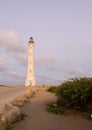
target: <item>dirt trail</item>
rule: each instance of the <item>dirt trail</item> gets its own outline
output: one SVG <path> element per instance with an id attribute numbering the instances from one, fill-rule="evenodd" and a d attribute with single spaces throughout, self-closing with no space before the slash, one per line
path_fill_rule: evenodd
<path id="1" fill-rule="evenodd" d="M 25 95 L 26 87 L 0 87 L 0 112 L 1 114 L 5 104 L 9 104 L 14 101 L 17 97 L 21 97 L 21 96 Z"/>
<path id="2" fill-rule="evenodd" d="M 32 98 L 30 102 L 23 106 L 22 111 L 26 113 L 26 115 L 28 115 L 27 119 L 24 121 L 19 122 L 15 124 L 14 128 L 11 130 L 92 130 L 92 120 L 87 119 L 82 117 L 83 116 L 75 115 L 55 115 L 47 112 L 46 109 L 46 104 L 50 102 L 52 102 L 56 100 L 56 97 L 52 94 L 48 92 L 44 91 L 39 91 L 37 92 L 36 92 L 35 96 Z"/>

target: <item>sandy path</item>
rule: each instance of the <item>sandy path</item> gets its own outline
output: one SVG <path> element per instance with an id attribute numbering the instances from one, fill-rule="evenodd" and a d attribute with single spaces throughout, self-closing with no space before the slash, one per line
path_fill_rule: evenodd
<path id="1" fill-rule="evenodd" d="M 13 99 L 17 99 L 15 98 L 25 95 L 26 88 L 24 87 L 16 87 L 10 88 L 12 87 L 8 88 L 7 87 L 5 88 L 0 88 L 0 112 L 2 112 L 4 105 L 7 104 L 11 103 L 11 102 L 15 100 Z"/>
<path id="2" fill-rule="evenodd" d="M 28 116 L 26 120 L 24 121 L 23 121 L 16 123 L 13 129 L 14 130 L 92 130 L 92 120 L 87 119 L 82 117 L 78 115 L 56 115 L 49 113 L 45 110 L 46 108 L 45 104 L 46 105 L 49 102 L 55 101 L 56 99 L 56 97 L 52 94 L 48 92 L 44 91 L 41 91 L 37 92 L 33 98 L 32 98 L 30 102 L 25 105 L 22 109 L 22 111 L 26 113 Z"/>

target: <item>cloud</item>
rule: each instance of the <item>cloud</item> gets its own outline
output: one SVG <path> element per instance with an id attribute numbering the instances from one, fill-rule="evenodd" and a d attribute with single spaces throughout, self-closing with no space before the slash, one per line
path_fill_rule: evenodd
<path id="1" fill-rule="evenodd" d="M 58 84 L 59 84 L 63 82 L 64 80 L 64 78 L 63 77 L 59 78 L 55 78 L 54 76 L 54 78 L 47 75 L 36 75 L 37 82 L 38 81 L 40 81 L 36 84 L 55 84 L 53 85 Z"/>
<path id="2" fill-rule="evenodd" d="M 25 80 L 25 78 L 24 74 L 19 74 L 18 72 L 7 70 L 8 71 L 3 71 L 1 76 L 0 74 L 0 84 L 7 85 L 15 85 L 24 84 Z"/>
<path id="3" fill-rule="evenodd" d="M 16 33 L 12 31 L 0 30 L 0 49 L 2 49 L 6 52 L 3 52 L 10 56 L 10 59 L 12 57 L 14 59 L 18 61 L 20 61 L 18 62 L 22 65 L 26 65 L 25 64 L 27 57 L 25 49 L 22 43 L 20 38 Z"/>
<path id="4" fill-rule="evenodd" d="M 40 68 L 43 68 L 49 70 L 47 69 L 52 70 L 58 70 L 59 69 L 59 65 L 55 57 L 50 55 L 46 55 L 48 56 L 45 56 L 37 60 L 36 63 Z"/>
<path id="5" fill-rule="evenodd" d="M 70 53 L 70 54 L 79 56 L 80 55 L 81 57 L 81 54 L 86 55 L 88 54 L 92 54 L 92 43 L 90 42 L 89 44 L 88 42 L 84 43 L 76 43 L 76 40 L 75 43 L 66 43 L 62 44 L 62 46 L 65 50 L 65 51 Z"/>
<path id="6" fill-rule="evenodd" d="M 5 63 L 1 57 L 0 59 L 0 71 L 4 71 L 7 70 Z"/>
<path id="7" fill-rule="evenodd" d="M 49 55 L 45 56 L 41 58 L 36 61 L 37 65 L 40 65 L 38 66 L 46 69 L 49 70 L 61 70 L 68 73 L 73 74 L 85 74 L 83 70 L 81 68 L 68 65 L 68 63 L 65 63 L 62 59 L 62 62 L 57 60 L 54 56 Z"/>
<path id="8" fill-rule="evenodd" d="M 86 71 L 86 70 L 77 66 L 71 65 L 72 66 L 68 65 L 71 64 L 67 62 L 67 63 L 62 60 L 62 62 L 57 60 L 54 56 L 48 55 L 47 56 L 40 58 L 37 62 L 38 67 L 43 68 L 47 71 L 52 72 L 53 71 L 55 75 L 57 72 L 58 75 L 58 73 L 63 76 L 63 74 L 64 74 L 66 78 L 69 74 L 70 78 L 71 76 L 76 77 L 82 77 L 89 76 L 91 75 L 87 72 Z M 54 75 L 53 75 L 54 78 L 56 76 Z"/>
<path id="9" fill-rule="evenodd" d="M 82 69 L 78 67 L 68 66 L 64 68 L 64 71 L 68 74 L 73 75 L 79 77 L 83 77 L 88 75 L 89 74 Z"/>
<path id="10" fill-rule="evenodd" d="M 25 53 L 14 53 L 9 55 L 12 55 L 10 56 L 17 60 L 20 64 L 20 65 L 25 66 L 27 66 L 27 54 Z"/>
<path id="11" fill-rule="evenodd" d="M 21 70 L 20 73 L 18 72 L 20 67 L 23 66 L 25 66 L 27 61 L 27 54 L 25 49 L 22 43 L 20 38 L 16 33 L 12 31 L 0 30 L 0 56 L 1 54 L 0 63 L 0 73 L 1 71 L 0 78 L 0 84 L 13 85 L 20 84 L 25 82 L 25 74 L 22 74 Z M 19 63 L 18 64 L 11 68 L 9 65 L 9 62 L 11 65 L 13 61 L 13 65 L 14 64 L 13 60 L 15 60 L 15 63 Z"/>
<path id="12" fill-rule="evenodd" d="M 18 73 L 14 71 L 7 71 L 4 73 L 8 76 L 10 77 L 8 78 L 11 78 L 15 80 L 20 80 L 24 78 L 24 75 Z"/>
<path id="13" fill-rule="evenodd" d="M 24 48 L 22 44 L 21 45 L 21 41 L 19 37 L 16 33 L 12 31 L 0 30 L 0 46 L 4 48 L 7 52 L 23 52 L 24 50 Z"/>

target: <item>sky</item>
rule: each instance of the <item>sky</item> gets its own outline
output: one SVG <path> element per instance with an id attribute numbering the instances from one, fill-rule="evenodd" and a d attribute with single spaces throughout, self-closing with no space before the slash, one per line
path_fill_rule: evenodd
<path id="1" fill-rule="evenodd" d="M 35 76 L 37 84 L 59 84 L 68 79 L 78 77 L 92 77 L 92 57 L 91 59 L 92 53 L 92 0 L 0 0 L 0 84 L 7 85 L 17 85 L 24 84 L 25 82 L 27 70 L 27 64 L 28 56 L 27 58 L 28 50 L 28 42 L 31 35 L 34 39 L 35 45 L 34 51 L 35 55 L 34 60 L 35 58 Z"/>

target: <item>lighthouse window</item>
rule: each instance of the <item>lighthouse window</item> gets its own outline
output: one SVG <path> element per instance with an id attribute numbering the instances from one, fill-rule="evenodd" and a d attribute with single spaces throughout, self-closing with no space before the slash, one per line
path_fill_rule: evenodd
<path id="1" fill-rule="evenodd" d="M 30 60 L 30 65 L 32 63 Z"/>
<path id="2" fill-rule="evenodd" d="M 30 69 L 30 74 L 32 72 Z"/>

